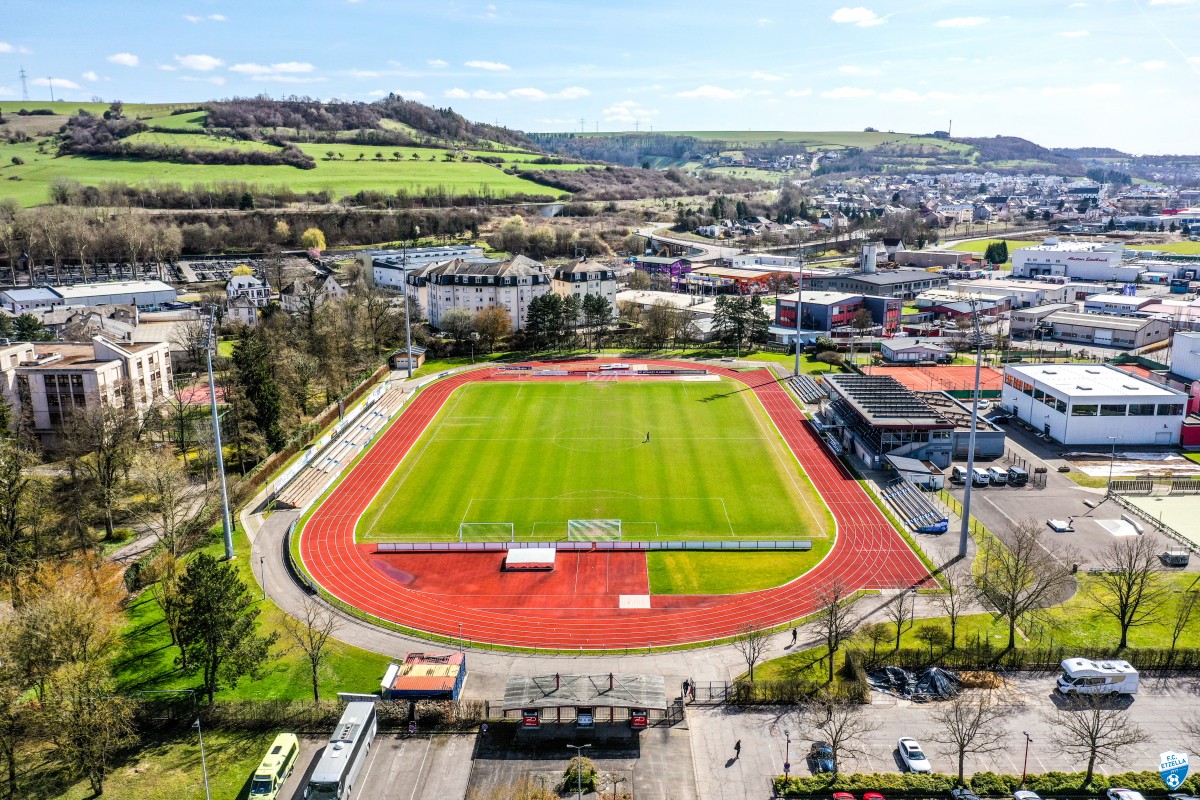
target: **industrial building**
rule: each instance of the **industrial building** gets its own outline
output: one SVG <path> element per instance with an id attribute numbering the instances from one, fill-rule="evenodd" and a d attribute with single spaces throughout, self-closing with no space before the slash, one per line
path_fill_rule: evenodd
<path id="1" fill-rule="evenodd" d="M 868 295 L 897 298 L 902 300 L 911 299 L 926 290 L 948 286 L 948 278 L 936 273 L 913 269 L 898 269 L 873 272 L 864 272 L 842 273 L 825 276 L 814 276 L 805 283 L 817 290 L 852 292 Z"/>
<path id="2" fill-rule="evenodd" d="M 140 307 L 156 306 L 178 301 L 178 293 L 174 288 L 163 282 L 155 280 L 139 280 L 98 283 L 85 283 L 66 286 L 53 286 L 22 289 L 7 289 L 0 293 L 0 300 L 7 309 L 15 314 L 60 306 L 132 305 Z"/>
<path id="3" fill-rule="evenodd" d="M 1180 430 L 1185 417 L 1187 396 L 1182 392 L 1160 385 L 1107 365 L 1066 364 L 1010 365 L 1005 367 L 1001 401 L 1004 408 L 1040 432 L 1065 445 L 1177 445 L 1180 440 Z"/>
<path id="4" fill-rule="evenodd" d="M 968 452 L 971 410 L 944 392 L 915 392 L 905 387 L 892 377 L 884 375 L 837 374 L 825 376 L 824 383 L 830 394 L 830 401 L 822 409 L 821 418 L 824 428 L 849 452 L 854 454 L 872 468 L 882 468 L 884 456 L 891 455 L 931 462 L 942 469 L 948 467 L 953 458 L 965 458 Z M 983 459 L 993 459 L 1004 455 L 1004 431 L 980 417 L 976 438 L 976 456 Z"/>
<path id="5" fill-rule="evenodd" d="M 1140 316 L 1143 308 L 1157 302 L 1154 298 L 1120 294 L 1099 294 L 1087 298 L 1084 302 L 1084 309 L 1085 313 L 1102 314 L 1108 314 L 1118 316 Z"/>
<path id="6" fill-rule="evenodd" d="M 1071 311 L 1059 311 L 1046 316 L 1042 323 L 1049 326 L 1050 338 L 1063 341 L 1106 347 L 1135 349 L 1166 340 L 1170 334 L 1170 321 L 1162 319 L 1147 319 L 1104 314 L 1082 313 Z"/>
<path id="7" fill-rule="evenodd" d="M 1012 254 L 1012 277 L 1062 276 L 1068 279 L 1106 281 L 1135 281 L 1142 270 L 1135 265 L 1125 264 L 1125 249 L 1123 244 L 1118 242 L 1063 242 L 1055 238 L 1048 238 L 1042 244 L 1018 249 Z"/>
<path id="8" fill-rule="evenodd" d="M 774 324 L 771 332 L 782 342 L 791 342 L 796 334 L 798 305 L 801 313 L 801 333 L 827 334 L 850 330 L 851 322 L 860 311 L 865 309 L 870 313 L 875 333 L 892 332 L 898 329 L 902 310 L 902 301 L 898 299 L 841 292 L 821 291 L 805 291 L 802 295 L 795 293 L 780 296 L 776 299 Z M 801 335 L 802 339 L 812 338 Z"/>
<path id="9" fill-rule="evenodd" d="M 1066 311 L 1077 311 L 1077 306 L 1073 303 L 1050 303 L 1012 311 L 1010 319 L 1010 335 L 1019 338 L 1038 338 L 1044 335 L 1049 335 L 1051 328 L 1049 323 L 1045 322 L 1046 318 L 1055 313 Z"/>

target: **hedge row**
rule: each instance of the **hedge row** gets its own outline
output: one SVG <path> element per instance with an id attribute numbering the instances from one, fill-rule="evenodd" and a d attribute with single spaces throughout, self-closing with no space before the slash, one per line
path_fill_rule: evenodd
<path id="1" fill-rule="evenodd" d="M 329 700 L 316 704 L 309 701 L 263 700 L 221 701 L 196 709 L 189 696 L 180 695 L 172 699 L 160 698 L 144 700 L 137 705 L 138 722 L 145 728 L 185 726 L 199 717 L 206 727 L 227 730 L 267 730 L 284 729 L 308 733 L 327 733 L 336 725 L 345 709 L 343 702 Z M 422 732 L 470 730 L 486 719 L 484 701 L 441 701 L 423 700 L 412 703 L 405 701 L 378 701 L 375 706 L 380 730 L 405 731 L 410 720 L 415 720 Z"/>
<path id="2" fill-rule="evenodd" d="M 773 781 L 776 797 L 827 797 L 834 791 L 860 792 L 877 791 L 888 797 L 914 798 L 943 797 L 958 784 L 955 777 L 941 774 L 924 775 L 907 773 L 824 775 L 784 778 L 779 776 Z M 1134 789 L 1148 796 L 1165 796 L 1167 791 L 1158 773 L 1146 771 L 1094 776 L 1090 787 L 1083 788 L 1085 773 L 1052 772 L 1028 775 L 1023 786 L 1046 797 L 1094 797 L 1113 787 Z M 982 797 L 1011 797 L 1013 792 L 1021 787 L 1020 776 L 984 772 L 975 775 L 967 782 L 972 790 Z M 1177 791 L 1195 795 L 1200 789 L 1200 777 L 1192 776 Z"/>

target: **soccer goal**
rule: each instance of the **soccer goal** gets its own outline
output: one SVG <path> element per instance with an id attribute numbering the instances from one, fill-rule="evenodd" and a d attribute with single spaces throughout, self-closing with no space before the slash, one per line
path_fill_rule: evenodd
<path id="1" fill-rule="evenodd" d="M 618 541 L 622 539 L 622 524 L 620 519 L 568 519 L 567 541 Z"/>
<path id="2" fill-rule="evenodd" d="M 515 530 L 512 522 L 464 522 L 459 525 L 458 542 L 495 542 L 500 541 L 515 542 Z"/>
<path id="3" fill-rule="evenodd" d="M 586 375 L 586 382 L 614 382 L 618 380 L 618 375 L 611 372 L 588 372 Z"/>

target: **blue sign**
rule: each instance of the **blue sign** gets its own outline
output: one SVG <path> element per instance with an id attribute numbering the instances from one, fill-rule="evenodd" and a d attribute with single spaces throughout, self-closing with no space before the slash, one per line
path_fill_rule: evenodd
<path id="1" fill-rule="evenodd" d="M 1165 752 L 1160 754 L 1159 772 L 1161 777 L 1168 789 L 1173 790 L 1178 789 L 1186 779 L 1189 769 L 1189 757 L 1187 753 Z"/>

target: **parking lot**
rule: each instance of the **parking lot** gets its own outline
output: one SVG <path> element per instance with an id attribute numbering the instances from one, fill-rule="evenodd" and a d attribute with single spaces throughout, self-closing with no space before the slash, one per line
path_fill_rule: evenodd
<path id="1" fill-rule="evenodd" d="M 412 737 L 381 734 L 376 737 L 354 791 L 355 797 L 377 800 L 441 800 L 464 797 L 467 789 L 476 737 L 472 735 L 440 735 Z M 306 737 L 301 739 L 301 752 L 294 771 L 279 793 L 280 798 L 303 800 L 308 778 L 326 744 L 324 739 Z"/>
<path id="2" fill-rule="evenodd" d="M 730 706 L 691 706 L 688 713 L 701 797 L 725 800 L 765 800 L 770 797 L 770 780 L 781 773 L 787 740 L 785 731 L 791 734 L 792 774 L 810 774 L 804 757 L 813 738 L 794 709 L 776 707 L 740 711 Z M 1029 772 L 1079 771 L 1079 761 L 1062 753 L 1055 742 L 1053 724 L 1048 715 L 1055 707 L 1054 687 L 1055 675 L 1016 675 L 994 694 L 994 700 L 1007 708 L 1005 727 L 1010 745 L 995 753 L 966 757 L 966 772 L 992 771 L 1020 775 L 1024 753 L 1024 731 L 1032 737 L 1029 753 Z M 1141 691 L 1128 703 L 1127 714 L 1146 733 L 1143 743 L 1127 748 L 1117 762 L 1098 764 L 1097 772 L 1105 774 L 1135 770 L 1157 770 L 1158 754 L 1166 750 L 1188 751 L 1195 744 L 1181 738 L 1175 726 L 1195 706 L 1200 695 L 1200 678 L 1172 676 L 1163 678 L 1143 675 Z M 895 750 L 898 737 L 910 736 L 923 743 L 935 772 L 954 773 L 953 756 L 930 739 L 937 731 L 931 717 L 935 704 L 919 704 L 875 692 L 867 718 L 877 728 L 862 738 L 861 752 L 843 758 L 842 772 L 900 772 L 900 762 Z M 740 740 L 742 747 L 738 758 L 733 745 Z"/>

